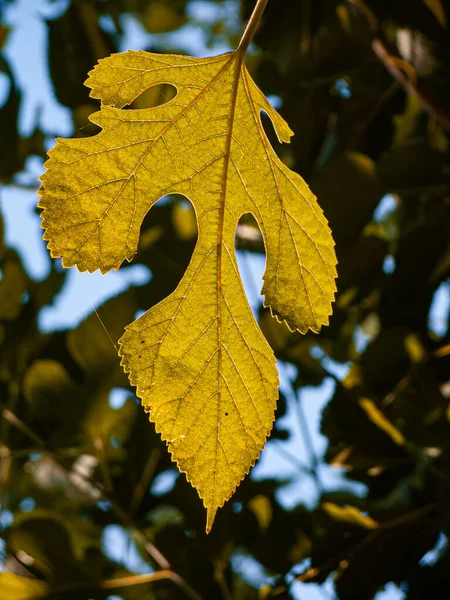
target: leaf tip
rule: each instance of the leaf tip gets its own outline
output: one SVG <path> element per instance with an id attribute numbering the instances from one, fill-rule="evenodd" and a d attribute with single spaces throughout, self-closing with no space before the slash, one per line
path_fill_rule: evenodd
<path id="1" fill-rule="evenodd" d="M 206 534 L 209 534 L 212 528 L 213 522 L 214 522 L 217 511 L 217 507 L 213 508 L 207 507 L 207 515 L 206 530 Z"/>

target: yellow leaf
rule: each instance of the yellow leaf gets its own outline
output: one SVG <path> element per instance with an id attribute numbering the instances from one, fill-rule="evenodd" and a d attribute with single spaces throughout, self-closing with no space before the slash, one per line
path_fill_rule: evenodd
<path id="1" fill-rule="evenodd" d="M 182 14 L 178 14 L 174 9 L 169 6 L 169 2 L 156 1 L 150 4 L 144 16 L 143 21 L 144 25 L 149 33 L 156 34 L 169 32 L 179 28 L 187 22 L 187 18 Z"/>
<path id="2" fill-rule="evenodd" d="M 445 10 L 441 0 L 424 0 L 427 7 L 431 10 L 438 21 L 442 27 L 446 28 L 447 22 Z"/>
<path id="3" fill-rule="evenodd" d="M 44 582 L 29 578 L 20 577 L 12 573 L 7 572 L 5 573 L 0 573 L 0 600 L 35 600 L 40 597 L 44 597 L 48 591 L 48 585 Z"/>
<path id="4" fill-rule="evenodd" d="M 241 50 L 209 59 L 131 51 L 102 59 L 86 80 L 92 96 L 102 100 L 102 109 L 89 118 L 103 130 L 92 138 L 59 140 L 50 153 L 40 191 L 44 234 L 53 257 L 62 257 L 65 268 L 75 265 L 82 271 L 117 269 L 125 258 L 130 261 L 137 250 L 140 226 L 149 209 L 164 195 L 178 193 L 193 201 L 199 237 L 189 266 L 176 291 L 129 326 L 120 341 L 122 364 L 178 466 L 199 493 L 208 512 L 207 531 L 211 527 L 217 508 L 223 505 L 256 460 L 272 427 L 277 397 L 278 379 L 273 352 L 260 332 L 247 301 L 238 270 L 234 250 L 235 231 L 241 215 L 252 212 L 261 229 L 268 257 L 262 292 L 274 315 L 293 330 L 318 332 L 328 320 L 335 291 L 336 263 L 333 239 L 325 218 L 307 184 L 279 160 L 265 135 L 260 116 L 262 110 L 269 115 L 280 141 L 289 142 L 292 132 L 252 80 L 245 67 Z M 121 110 L 149 87 L 170 83 L 178 92 L 172 101 L 154 108 Z"/>
<path id="5" fill-rule="evenodd" d="M 401 431 L 392 424 L 370 399 L 362 398 L 358 401 L 361 407 L 366 413 L 369 419 L 382 430 L 398 445 L 404 445 L 406 441 Z"/>
<path id="6" fill-rule="evenodd" d="M 333 518 L 337 520 L 346 522 L 350 524 L 358 525 L 367 529 L 376 529 L 379 525 L 377 522 L 367 515 L 364 515 L 357 507 L 351 506 L 347 506 L 343 507 L 330 502 L 326 502 L 322 504 L 322 508 Z"/>
<path id="7" fill-rule="evenodd" d="M 173 207 L 172 212 L 172 221 L 178 238 L 182 240 L 189 240 L 195 238 L 197 231 L 197 223 L 195 218 L 195 214 L 190 207 L 186 207 L 177 202 Z"/>
<path id="8" fill-rule="evenodd" d="M 404 344 L 405 349 L 409 356 L 412 362 L 417 364 L 424 361 L 426 357 L 426 351 L 418 334 L 409 334 L 405 337 Z"/>
<path id="9" fill-rule="evenodd" d="M 268 497 L 262 494 L 258 494 L 252 498 L 248 504 L 248 507 L 252 510 L 256 517 L 261 530 L 267 530 L 272 520 L 273 513 L 272 506 Z"/>

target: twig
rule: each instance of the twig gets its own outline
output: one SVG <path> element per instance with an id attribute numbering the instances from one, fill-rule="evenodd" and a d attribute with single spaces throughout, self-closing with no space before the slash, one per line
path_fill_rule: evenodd
<path id="1" fill-rule="evenodd" d="M 178 574 L 170 570 L 165 569 L 149 574 L 137 575 L 119 578 L 110 579 L 99 581 L 76 582 L 56 587 L 48 592 L 33 596 L 31 600 L 46 600 L 67 592 L 87 590 L 106 590 L 117 589 L 134 586 L 166 579 L 180 585 L 180 578 Z M 185 588 L 184 590 L 189 598 L 193 600 L 198 600 L 199 596 L 194 592 Z"/>
<path id="2" fill-rule="evenodd" d="M 171 571 L 171 567 L 169 562 L 159 550 L 146 536 L 137 526 L 130 515 L 122 509 L 113 497 L 106 492 L 103 486 L 82 473 L 78 473 L 78 477 L 96 489 L 100 494 L 102 499 L 110 503 L 112 510 L 125 527 L 131 530 L 136 539 L 145 549 L 149 555 L 162 570 L 171 573 L 170 579 L 176 583 L 186 594 L 186 595 L 194 600 L 202 600 L 195 590 L 179 575 Z M 54 452 L 45 447 L 43 440 L 15 415 L 8 409 L 4 409 L 1 414 L 13 425 L 27 435 L 38 444 L 37 450 L 48 456 L 65 471 L 70 475 L 70 470 L 58 459 Z"/>
<path id="3" fill-rule="evenodd" d="M 377 32 L 379 26 L 377 18 L 374 14 L 365 4 L 362 0 L 348 0 L 349 2 L 369 25 L 370 29 L 376 34 L 372 42 L 372 49 L 374 53 L 392 76 L 402 87 L 407 94 L 417 97 L 425 111 L 432 114 L 444 128 L 450 131 L 450 107 L 439 105 L 430 93 L 426 89 L 422 89 L 415 79 L 415 73 L 412 78 L 407 74 L 413 67 L 405 61 L 401 61 L 405 68 L 400 67 L 400 58 L 389 52 L 388 47 L 379 32 Z"/>
<path id="4" fill-rule="evenodd" d="M 3 409 L 1 413 L 2 417 L 8 422 L 15 427 L 25 435 L 29 437 L 32 440 L 38 445 L 40 450 L 45 449 L 45 442 L 20 419 L 9 409 Z"/>
<path id="5" fill-rule="evenodd" d="M 423 90 L 422 90 L 408 78 L 406 74 L 399 68 L 397 62 L 390 59 L 390 55 L 383 41 L 379 38 L 375 38 L 372 43 L 372 49 L 377 56 L 383 63 L 385 67 L 390 73 L 400 84 L 407 94 L 417 97 L 425 110 L 433 115 L 444 128 L 450 131 L 450 117 L 444 109 L 436 103 L 437 102 Z"/>
<path id="6" fill-rule="evenodd" d="M 271 447 L 286 459 L 290 461 L 300 473 L 311 476 L 314 476 L 313 469 L 302 463 L 298 457 L 284 447 L 284 444 L 282 440 L 275 438 L 270 440 Z"/>
<path id="7" fill-rule="evenodd" d="M 255 7 L 239 44 L 238 51 L 242 57 L 245 53 L 257 29 L 264 11 L 269 0 L 257 0 Z"/>
<path id="8" fill-rule="evenodd" d="M 214 577 L 218 584 L 223 598 L 225 600 L 234 600 L 233 595 L 230 590 L 224 574 L 225 566 L 224 562 L 221 560 L 216 560 L 214 568 Z"/>

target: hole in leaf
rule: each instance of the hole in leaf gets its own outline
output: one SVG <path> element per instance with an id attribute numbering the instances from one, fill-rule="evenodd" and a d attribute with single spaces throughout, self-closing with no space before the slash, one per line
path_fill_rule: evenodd
<path id="1" fill-rule="evenodd" d="M 262 110 L 261 113 L 261 122 L 265 133 L 276 153 L 278 155 L 286 150 L 286 144 L 279 142 L 275 129 L 274 125 L 271 119 L 268 114 Z"/>
<path id="2" fill-rule="evenodd" d="M 197 239 L 197 228 L 194 208 L 189 200 L 184 196 L 176 194 L 161 198 L 149 211 L 142 222 L 138 252 L 136 259 L 152 268 L 152 285 L 141 291 L 143 295 L 150 293 L 151 297 L 142 298 L 144 306 L 148 307 L 165 298 L 173 292 L 182 278 L 189 264 Z M 140 342 L 145 345 L 145 339 Z"/>
<path id="3" fill-rule="evenodd" d="M 121 110 L 127 110 L 153 108 L 167 103 L 174 99 L 177 94 L 177 88 L 170 84 L 161 84 L 150 87 L 143 92 L 129 105 L 124 106 Z M 77 107 L 74 111 L 74 124 L 75 126 L 74 137 L 91 137 L 96 135 L 102 131 L 101 127 L 89 121 L 89 115 L 100 110 L 100 106 L 95 102 L 90 102 Z"/>
<path id="4" fill-rule="evenodd" d="M 164 84 L 155 85 L 142 92 L 137 98 L 135 98 L 131 104 L 124 107 L 123 109 L 127 110 L 152 108 L 163 105 L 174 99 L 177 94 L 177 89 L 173 85 L 164 83 Z"/>
<path id="5" fill-rule="evenodd" d="M 272 121 L 268 114 L 262 110 L 261 113 L 261 122 L 265 133 L 275 153 L 285 164 L 291 168 L 293 167 L 293 163 L 292 148 L 290 144 L 283 143 L 279 141 Z"/>
<path id="6" fill-rule="evenodd" d="M 263 283 L 262 279 L 266 266 L 266 257 L 263 237 L 259 228 L 257 221 L 251 213 L 246 213 L 240 219 L 237 226 L 235 237 L 236 254 L 239 270 L 248 301 L 256 318 L 262 303 L 261 291 Z"/>

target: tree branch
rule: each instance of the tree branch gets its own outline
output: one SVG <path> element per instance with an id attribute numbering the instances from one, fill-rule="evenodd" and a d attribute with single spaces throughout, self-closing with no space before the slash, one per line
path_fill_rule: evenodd
<path id="1" fill-rule="evenodd" d="M 425 111 L 434 116 L 441 126 L 450 132 L 450 107 L 438 102 L 431 91 L 416 81 L 415 72 L 413 77 L 408 76 L 408 71 L 413 69 L 410 63 L 401 60 L 399 56 L 393 55 L 388 49 L 388 45 L 384 40 L 379 30 L 379 24 L 376 16 L 366 5 L 362 0 L 347 0 L 366 22 L 374 35 L 372 43 L 372 49 L 377 58 L 382 62 L 386 69 L 399 84 L 408 95 L 414 96 L 418 99 Z M 401 63 L 405 64 L 406 68 L 401 68 Z"/>
<path id="2" fill-rule="evenodd" d="M 77 473 L 78 477 L 93 487 L 98 491 L 102 499 L 110 503 L 112 510 L 125 527 L 131 530 L 136 539 L 140 542 L 149 555 L 162 570 L 151 575 L 162 573 L 166 573 L 158 579 L 169 578 L 185 592 L 187 596 L 193 600 L 202 600 L 195 590 L 178 574 L 172 571 L 169 561 L 165 557 L 159 550 L 136 525 L 130 515 L 116 502 L 114 498 L 105 491 L 104 487 L 89 477 L 81 473 Z M 4 409 L 1 414 L 9 423 L 17 428 L 35 442 L 39 446 L 34 451 L 42 452 L 54 460 L 66 473 L 70 474 L 70 470 L 58 458 L 53 451 L 45 447 L 44 441 L 27 425 L 8 409 Z M 137 580 L 133 585 L 142 582 Z M 116 582 L 121 580 L 108 580 Z M 87 589 L 85 588 L 75 588 L 78 589 Z M 166 574 L 170 573 L 170 577 Z"/>
<path id="3" fill-rule="evenodd" d="M 170 570 L 161 570 L 150 574 L 136 575 L 126 577 L 109 579 L 96 582 L 92 581 L 75 582 L 56 587 L 48 592 L 34 596 L 32 600 L 47 600 L 68 592 L 87 590 L 108 590 L 124 588 L 153 582 L 166 579 L 171 581 L 183 588 L 189 598 L 193 600 L 198 600 L 198 595 L 189 588 L 184 588 L 180 583 L 181 578 L 178 574 Z"/>

